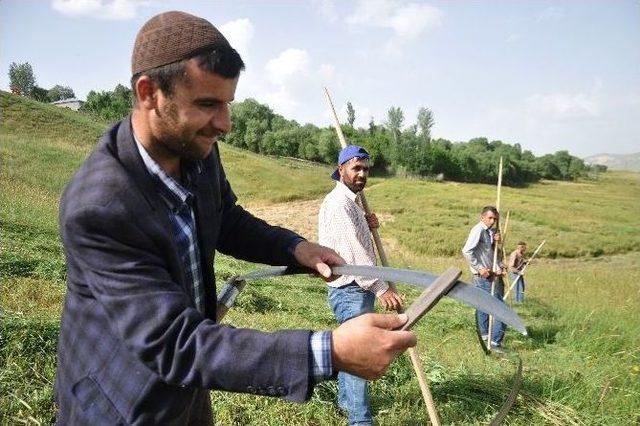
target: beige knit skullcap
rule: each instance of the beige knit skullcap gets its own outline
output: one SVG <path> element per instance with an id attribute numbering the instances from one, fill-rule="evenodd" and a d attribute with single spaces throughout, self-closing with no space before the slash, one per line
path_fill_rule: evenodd
<path id="1" fill-rule="evenodd" d="M 223 47 L 228 49 L 230 45 L 226 39 L 209 21 L 184 12 L 170 11 L 155 16 L 146 22 L 137 34 L 132 56 L 132 76 L 150 69 L 187 59 L 205 51 Z"/>

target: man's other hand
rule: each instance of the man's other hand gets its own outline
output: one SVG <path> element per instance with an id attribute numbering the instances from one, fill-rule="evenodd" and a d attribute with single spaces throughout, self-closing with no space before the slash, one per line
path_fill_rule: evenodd
<path id="1" fill-rule="evenodd" d="M 378 296 L 379 302 L 382 307 L 387 310 L 397 310 L 403 306 L 403 302 L 402 297 L 398 294 L 396 290 L 390 286 L 387 291 L 382 294 Z"/>
<path id="2" fill-rule="evenodd" d="M 482 267 L 478 270 L 479 275 L 484 278 L 488 278 L 490 275 L 490 270 L 486 268 Z"/>
<path id="3" fill-rule="evenodd" d="M 370 214 L 365 214 L 365 218 L 369 227 L 370 231 L 371 230 L 379 228 L 379 222 L 376 215 L 373 213 L 368 213 Z"/>
<path id="4" fill-rule="evenodd" d="M 333 250 L 315 243 L 313 243 L 306 241 L 302 241 L 295 247 L 294 254 L 297 261 L 302 265 L 316 270 L 321 276 L 327 280 L 333 279 L 330 266 L 345 264 L 345 261 Z"/>
<path id="5" fill-rule="evenodd" d="M 415 334 L 410 331 L 391 331 L 402 326 L 407 320 L 406 315 L 384 314 L 370 314 L 359 316 L 345 322 L 332 332 L 332 361 L 335 370 L 347 372 L 368 380 L 376 379 L 382 376 L 395 357 L 408 348 L 415 346 L 417 340 Z"/>

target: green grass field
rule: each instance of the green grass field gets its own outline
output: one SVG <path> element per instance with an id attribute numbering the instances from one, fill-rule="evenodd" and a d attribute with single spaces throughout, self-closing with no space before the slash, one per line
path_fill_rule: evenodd
<path id="1" fill-rule="evenodd" d="M 523 238 L 532 246 L 547 238 L 540 261 L 533 264 L 528 275 L 527 302 L 516 308 L 529 327 L 530 337 L 522 337 L 509 330 L 505 343 L 520 354 L 524 363 L 523 389 L 505 423 L 513 425 L 547 424 L 634 425 L 640 421 L 640 285 L 640 175 L 619 172 L 603 174 L 599 181 L 570 183 L 545 182 L 522 189 L 504 188 L 501 211 L 511 210 L 508 246 Z M 82 116 L 1 93 L 1 211 L 2 236 L 0 243 L 0 424 L 49 424 L 54 414 L 52 385 L 55 371 L 55 353 L 59 317 L 64 294 L 65 267 L 57 232 L 57 202 L 62 189 L 108 124 L 91 122 Z M 382 218 L 382 232 L 393 265 L 439 271 L 451 266 L 465 267 L 458 252 L 481 207 L 495 200 L 495 188 L 489 186 L 392 179 L 373 179 L 367 196 Z M 444 299 L 418 326 L 419 349 L 443 424 L 480 424 L 488 422 L 507 394 L 514 365 L 484 357 L 477 344 L 471 308 Z M 272 330 L 282 328 L 330 329 L 336 325 L 326 302 L 325 284 L 316 278 L 296 277 L 251 283 L 225 321 L 236 326 Z M 242 203 L 260 205 L 319 198 L 332 187 L 327 178 L 330 169 L 292 160 L 271 159 L 223 146 L 221 151 L 228 175 Z M 269 398 L 214 391 L 212 395 L 218 424 L 301 425 L 335 425 L 347 423 L 335 410 L 336 384 L 328 381 L 317 387 L 309 404 L 292 404 Z M 427 424 L 427 415 L 407 357 L 400 357 L 391 367 L 386 376 L 372 385 L 372 406 L 379 424 L 408 425 Z M 220 280 L 257 266 L 221 256 L 216 271 Z M 419 293 L 416 289 L 400 286 L 410 300 Z"/>

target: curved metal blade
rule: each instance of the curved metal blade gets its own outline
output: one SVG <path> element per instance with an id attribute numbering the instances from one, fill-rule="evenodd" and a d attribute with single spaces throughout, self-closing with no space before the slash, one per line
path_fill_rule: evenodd
<path id="1" fill-rule="evenodd" d="M 527 334 L 526 327 L 519 316 L 505 304 L 481 289 L 459 280 L 445 295 L 493 316 L 525 335 Z M 351 265 L 332 266 L 333 273 L 339 275 L 348 275 L 382 279 L 388 281 L 405 283 L 427 288 L 437 279 L 438 275 L 426 272 L 384 267 Z"/>
<path id="2" fill-rule="evenodd" d="M 481 311 L 494 316 L 501 321 L 527 336 L 526 328 L 521 318 L 505 304 L 484 291 L 459 280 L 445 295 L 464 303 Z M 368 278 L 377 278 L 387 281 L 404 283 L 427 288 L 437 279 L 438 275 L 426 272 L 386 267 L 353 265 L 332 266 L 332 272 L 336 275 L 362 276 Z M 313 270 L 300 267 L 296 268 L 290 267 L 277 267 L 250 272 L 237 279 L 252 280 L 278 276 L 305 273 L 315 274 Z"/>

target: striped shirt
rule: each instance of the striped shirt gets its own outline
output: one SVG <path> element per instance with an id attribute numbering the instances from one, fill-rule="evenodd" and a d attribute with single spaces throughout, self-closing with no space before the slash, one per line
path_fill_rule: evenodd
<path id="1" fill-rule="evenodd" d="M 319 244 L 332 248 L 349 264 L 375 266 L 376 258 L 371 238 L 370 231 L 360 199 L 360 193 L 354 194 L 346 185 L 338 181 L 334 189 L 325 197 L 321 206 L 318 219 L 319 239 Z M 370 279 L 354 276 L 342 276 L 327 284 L 332 287 L 340 287 L 355 282 L 361 287 L 372 292 L 378 297 L 388 290 L 388 284 L 378 279 Z"/>

